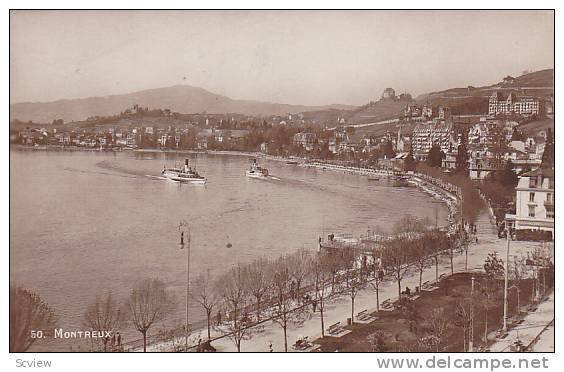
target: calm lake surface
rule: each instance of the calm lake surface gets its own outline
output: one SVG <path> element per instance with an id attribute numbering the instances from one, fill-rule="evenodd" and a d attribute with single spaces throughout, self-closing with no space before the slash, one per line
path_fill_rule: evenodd
<path id="1" fill-rule="evenodd" d="M 305 168 L 274 161 L 260 161 L 277 178 L 266 180 L 247 179 L 244 172 L 248 165 L 248 157 L 228 155 L 197 155 L 197 169 L 209 179 L 206 186 L 179 184 L 156 178 L 165 164 L 170 166 L 188 156 L 194 161 L 195 155 L 169 154 L 154 152 L 72 152 L 11 150 L 10 155 L 10 281 L 34 290 L 57 312 L 60 326 L 68 330 L 80 330 L 83 310 L 98 295 L 110 289 L 121 302 L 138 280 L 148 277 L 159 277 L 181 298 L 176 317 L 183 320 L 186 270 L 185 252 L 179 249 L 178 222 L 183 219 L 190 221 L 192 227 L 191 278 L 207 270 L 219 274 L 239 262 L 246 262 L 260 256 L 274 258 L 301 248 L 315 250 L 318 236 L 332 233 L 351 233 L 357 236 L 376 226 L 389 229 L 405 213 L 434 219 L 437 206 L 440 222 L 446 218 L 446 209 L 415 188 L 390 187 L 385 181 L 373 182 L 363 177 Z M 68 350 L 68 343 L 37 342 L 33 350 Z M 193 320 L 203 319 L 202 311 L 194 306 L 191 310 Z"/>

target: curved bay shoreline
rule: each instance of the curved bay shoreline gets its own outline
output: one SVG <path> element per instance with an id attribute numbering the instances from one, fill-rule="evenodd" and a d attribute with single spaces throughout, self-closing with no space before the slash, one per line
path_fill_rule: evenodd
<path id="1" fill-rule="evenodd" d="M 308 159 L 296 157 L 281 157 L 255 152 L 223 151 L 172 150 L 150 149 L 140 149 L 138 150 L 124 150 L 135 152 L 182 154 L 196 154 L 219 155 L 252 157 L 281 162 L 296 161 L 298 166 L 341 172 L 352 175 L 361 176 L 393 176 L 399 173 L 389 171 L 340 165 L 321 162 L 308 161 Z M 449 219 L 446 219 L 451 227 L 455 222 L 454 217 L 457 211 L 459 199 L 455 194 L 448 190 L 435 185 L 428 180 L 424 179 L 423 175 L 413 174 L 405 175 L 409 177 L 409 182 L 413 184 L 430 196 L 443 202 L 448 206 L 449 212 Z M 72 149 L 55 146 L 45 149 L 36 149 L 25 146 L 13 146 L 12 149 L 39 151 L 43 150 L 50 151 L 101 151 L 97 149 Z M 203 321 L 194 323 L 195 328 L 199 329 L 205 325 Z"/>

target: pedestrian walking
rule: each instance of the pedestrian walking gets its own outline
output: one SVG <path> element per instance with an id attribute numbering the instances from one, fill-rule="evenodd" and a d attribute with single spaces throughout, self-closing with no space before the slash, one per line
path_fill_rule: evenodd
<path id="1" fill-rule="evenodd" d="M 121 350 L 121 342 L 122 340 L 121 335 L 118 331 L 116 334 L 117 338 L 116 340 L 117 344 L 117 349 L 120 350 Z"/>

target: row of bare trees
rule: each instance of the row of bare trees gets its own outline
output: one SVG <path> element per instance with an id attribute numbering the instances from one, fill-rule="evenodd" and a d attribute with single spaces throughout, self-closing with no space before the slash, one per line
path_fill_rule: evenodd
<path id="1" fill-rule="evenodd" d="M 242 340 L 248 339 L 261 328 L 254 325 L 267 319 L 275 322 L 281 326 L 284 331 L 287 351 L 287 339 L 286 335 L 289 324 L 302 322 L 305 312 L 299 310 L 307 304 L 303 296 L 307 286 L 311 285 L 312 268 L 315 257 L 309 252 L 301 248 L 293 254 L 287 255 L 274 260 L 259 258 L 247 264 L 240 264 L 214 279 L 209 272 L 201 274 L 194 281 L 192 297 L 204 310 L 207 318 L 207 336 L 211 340 L 211 332 L 214 328 L 231 339 L 240 352 Z"/>
<path id="2" fill-rule="evenodd" d="M 83 317 L 83 325 L 91 330 L 110 333 L 100 339 L 104 352 L 108 350 L 108 343 L 112 341 L 111 352 L 120 347 L 119 343 L 114 345 L 113 336 L 129 322 L 143 336 L 143 351 L 147 350 L 147 338 L 149 330 L 154 324 L 162 321 L 173 312 L 177 304 L 176 299 L 166 287 L 165 283 L 155 278 L 141 280 L 131 291 L 124 303 L 120 305 L 115 299 L 111 292 L 96 296 L 94 300 L 87 308 Z"/>
<path id="3" fill-rule="evenodd" d="M 102 351 L 108 351 L 108 344 L 115 341 L 115 335 L 119 335 L 119 330 L 129 321 L 143 336 L 145 352 L 147 344 L 147 333 L 152 325 L 163 320 L 173 310 L 176 303 L 173 296 L 168 292 L 163 282 L 157 279 L 146 279 L 139 283 L 131 292 L 126 301 L 122 305 L 117 302 L 111 292 L 97 296 L 87 308 L 83 317 L 83 325 L 90 331 L 96 332 L 102 337 L 96 337 L 101 343 Z M 18 286 L 10 287 L 10 352 L 25 352 L 38 340 L 52 334 L 57 326 L 57 321 L 54 311 L 38 294 Z"/>
<path id="4" fill-rule="evenodd" d="M 207 319 L 207 332 L 209 340 L 214 328 L 229 337 L 240 351 L 242 341 L 251 338 L 254 333 L 261 330 L 254 325 L 270 320 L 280 325 L 284 333 L 285 350 L 288 350 L 287 330 L 289 326 L 301 324 L 309 315 L 309 306 L 320 314 L 322 336 L 325 336 L 325 305 L 328 297 L 338 294 L 345 294 L 351 298 L 351 321 L 354 322 L 355 300 L 360 290 L 370 286 L 375 290 L 377 306 L 379 310 L 379 287 L 386 274 L 398 283 L 398 295 L 401 294 L 402 280 L 409 269 L 415 266 L 419 270 L 420 288 L 424 270 L 434 262 L 438 278 L 439 256 L 448 253 L 452 258 L 456 246 L 455 241 L 447 236 L 445 232 L 435 229 L 431 231 L 423 221 L 407 216 L 398 226 L 393 237 L 369 249 L 341 248 L 331 253 L 315 253 L 301 249 L 294 253 L 272 260 L 260 258 L 246 264 L 239 264 L 214 280 L 209 272 L 203 273 L 194 281 L 192 297 L 204 309 Z"/>
<path id="5" fill-rule="evenodd" d="M 351 319 L 354 323 L 355 300 L 359 291 L 369 285 L 375 290 L 377 306 L 379 310 L 379 287 L 386 274 L 396 282 L 401 296 L 402 280 L 411 267 L 418 268 L 420 288 L 424 270 L 435 262 L 437 280 L 439 257 L 447 251 L 451 258 L 451 268 L 456 242 L 442 231 L 428 228 L 428 222 L 406 215 L 394 228 L 392 237 L 369 248 L 343 248 L 331 253 L 317 253 L 302 249 L 274 260 L 258 258 L 248 264 L 240 264 L 215 277 L 209 270 L 201 274 L 192 282 L 191 299 L 203 308 L 207 321 L 207 335 L 210 340 L 213 328 L 231 339 L 239 351 L 243 340 L 248 339 L 261 328 L 254 326 L 266 320 L 274 321 L 284 330 L 285 350 L 288 349 L 287 334 L 288 326 L 301 323 L 311 314 L 306 310 L 310 307 L 320 312 L 322 336 L 325 334 L 324 314 L 327 298 L 336 294 L 347 294 L 351 300 Z M 176 306 L 176 300 L 162 281 L 153 278 L 140 281 L 121 305 L 110 292 L 97 296 L 85 311 L 83 322 L 89 329 L 102 332 L 108 331 L 114 334 L 128 322 L 143 336 L 143 350 L 146 351 L 148 332 L 154 324 L 162 321 L 173 312 Z M 15 338 L 11 344 L 14 349 L 26 351 L 35 340 L 29 336 L 33 323 L 27 317 L 35 317 L 53 329 L 56 319 L 49 307 L 36 295 L 19 288 L 13 288 L 10 295 L 18 300 L 11 303 L 11 333 Z M 38 314 L 28 314 L 12 310 L 12 306 L 33 308 Z M 101 337 L 102 349 L 106 352 L 113 341 L 108 337 Z M 185 335 L 190 330 L 184 329 Z"/>

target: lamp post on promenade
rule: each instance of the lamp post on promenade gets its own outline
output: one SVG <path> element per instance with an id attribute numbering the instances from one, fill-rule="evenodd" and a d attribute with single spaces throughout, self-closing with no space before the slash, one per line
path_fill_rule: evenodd
<path id="1" fill-rule="evenodd" d="M 186 221 L 181 221 L 178 227 L 180 234 L 180 241 L 179 246 L 182 251 L 186 246 L 187 250 L 186 255 L 186 281 L 186 293 L 185 316 L 185 352 L 189 351 L 188 350 L 189 322 L 189 300 L 190 278 L 190 249 L 191 235 L 189 226 Z M 186 244 L 185 245 L 185 240 L 184 236 L 187 232 Z"/>
<path id="2" fill-rule="evenodd" d="M 474 291 L 475 279 L 474 275 L 472 275 L 471 280 L 471 314 L 470 318 L 469 343 L 468 352 L 473 352 L 474 329 Z"/>
<path id="3" fill-rule="evenodd" d="M 503 331 L 505 332 L 507 331 L 508 309 L 508 278 L 509 276 L 508 271 L 509 267 L 508 263 L 509 259 L 510 241 L 510 231 L 508 227 L 506 227 L 507 232 L 506 235 L 507 242 L 506 255 L 504 265 L 504 303 L 503 310 L 504 308 L 503 318 Z"/>

